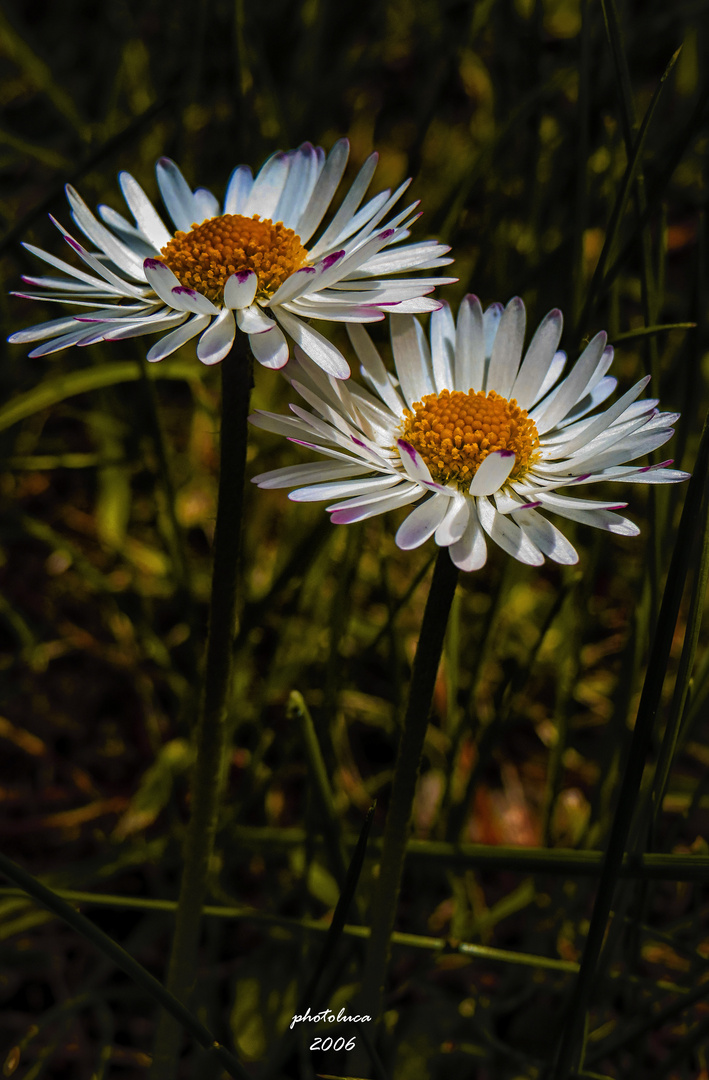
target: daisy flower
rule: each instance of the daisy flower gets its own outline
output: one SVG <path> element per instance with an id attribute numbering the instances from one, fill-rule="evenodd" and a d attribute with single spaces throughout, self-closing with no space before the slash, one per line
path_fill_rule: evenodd
<path id="1" fill-rule="evenodd" d="M 594 337 L 562 380 L 567 355 L 557 350 L 562 332 L 562 312 L 553 309 L 542 321 L 523 356 L 526 314 L 520 298 L 482 310 L 479 300 L 470 294 L 462 301 L 456 324 L 447 303 L 431 315 L 430 346 L 416 318 L 399 315 L 391 316 L 391 336 L 397 379 L 389 373 L 363 326 L 348 328 L 368 389 L 328 378 L 301 353 L 284 374 L 311 409 L 291 404 L 292 418 L 257 410 L 250 422 L 317 452 L 328 460 L 282 468 L 253 477 L 262 488 L 296 487 L 289 497 L 296 501 L 325 501 L 333 523 L 351 523 L 417 502 L 398 530 L 395 541 L 401 549 L 414 549 L 433 536 L 461 570 L 472 571 L 485 565 L 488 539 L 522 563 L 540 566 L 546 557 L 564 565 L 578 562 L 576 550 L 546 514 L 569 519 L 626 536 L 637 535 L 638 527 L 616 512 L 628 504 L 575 497 L 569 489 L 606 480 L 628 483 L 669 483 L 684 480 L 689 474 L 668 468 L 672 461 L 644 467 L 626 464 L 656 449 L 671 437 L 678 414 L 658 413 L 656 400 L 639 399 L 650 378 L 646 376 L 602 413 L 595 410 L 615 390 L 616 380 L 607 375 L 614 354 L 603 331 Z"/>
<path id="2" fill-rule="evenodd" d="M 67 304 L 74 313 L 15 333 L 8 339 L 14 343 L 42 341 L 29 355 L 41 356 L 70 346 L 161 333 L 146 358 L 158 362 L 198 335 L 197 356 L 205 365 L 219 362 L 229 353 L 238 330 L 248 335 L 252 353 L 264 367 L 282 368 L 289 356 L 286 334 L 332 377 L 345 378 L 351 373 L 343 354 L 305 320 L 369 322 L 383 319 L 385 312 L 429 312 L 439 305 L 425 295 L 456 278 L 410 277 L 409 271 L 428 270 L 450 263 L 449 247 L 432 240 L 400 245 L 415 217 L 416 203 L 388 217 L 411 181 L 404 182 L 394 193 L 384 191 L 360 206 L 377 164 L 377 153 L 369 156 L 327 227 L 313 239 L 331 204 L 347 164 L 350 143 L 341 138 L 327 155 L 307 142 L 294 151 L 273 153 L 254 178 L 248 166 L 237 166 L 229 180 L 223 205 L 205 188 L 192 191 L 176 164 L 164 157 L 156 165 L 158 186 L 175 231 L 166 225 L 136 180 L 126 172 L 119 174 L 119 185 L 134 222 L 107 206 L 98 207 L 99 221 L 71 185 L 66 189 L 74 222 L 96 250 L 89 250 L 51 219 L 90 272 L 81 270 L 32 245 L 24 247 L 60 272 L 60 276 L 22 278 L 41 291 L 14 295 Z"/>

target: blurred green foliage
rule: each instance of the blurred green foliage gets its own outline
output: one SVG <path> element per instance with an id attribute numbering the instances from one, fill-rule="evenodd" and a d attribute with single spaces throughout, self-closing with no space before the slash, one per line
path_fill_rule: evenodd
<path id="1" fill-rule="evenodd" d="M 670 453 L 689 469 L 707 404 L 706 225 L 708 2 L 621 4 L 619 12 L 629 84 L 610 47 L 601 4 L 584 0 L 383 0 L 378 4 L 308 0 L 86 3 L 6 0 L 0 9 L 0 252 L 7 291 L 37 266 L 18 244 L 26 239 L 65 257 L 46 212 L 70 224 L 62 184 L 72 181 L 88 201 L 122 209 L 115 173 L 127 168 L 155 197 L 154 160 L 173 156 L 190 180 L 222 194 L 231 168 L 307 139 L 328 148 L 344 133 L 352 144 L 349 178 L 373 149 L 380 151 L 377 190 L 409 177 L 423 213 L 416 236 L 438 235 L 453 246 L 460 283 L 443 291 L 453 304 L 470 289 L 487 302 L 523 295 L 532 327 L 552 306 L 564 309 L 568 352 L 603 326 L 619 344 L 615 370 L 622 388 L 649 369 L 663 408 L 683 411 Z M 200 367 L 190 348 L 146 373 L 141 339 L 29 360 L 21 348 L 5 346 L 0 375 L 0 719 L 3 849 L 52 886 L 112 895 L 88 914 L 161 978 L 171 923 L 149 900 L 174 899 L 186 813 L 186 775 L 204 639 L 216 490 L 218 374 Z M 415 814 L 417 839 L 503 846 L 496 864 L 457 860 L 446 846 L 410 858 L 402 898 L 384 1040 L 388 1076 L 516 1079 L 539 1076 L 550 1053 L 573 974 L 543 961 L 578 962 L 593 898 L 593 879 L 549 864 L 516 869 L 513 847 L 599 849 L 607 836 L 682 491 L 627 492 L 642 538 L 629 540 L 578 529 L 579 568 L 529 570 L 495 553 L 485 570 L 462 580 L 436 694 Z M 300 689 L 311 711 L 346 852 L 376 797 L 375 838 L 380 830 L 433 550 L 397 551 L 395 517 L 333 528 L 321 508 L 249 489 L 228 780 L 211 888 L 213 904 L 240 907 L 241 917 L 209 920 L 197 977 L 199 1015 L 247 1060 L 264 1062 L 285 1030 L 317 956 L 323 930 L 337 899 L 341 850 L 323 825 L 303 732 L 286 709 L 291 690 Z M 586 1075 L 706 1077 L 706 1003 L 702 1000 L 709 945 L 706 884 L 672 879 L 671 867 L 663 880 L 626 880 L 623 902 L 627 921 L 599 982 L 589 1023 Z M 70 931 L 16 895 L 0 896 L 5 1075 L 84 1078 L 145 1075 L 154 1017 L 144 999 Z M 651 845 L 656 853 L 707 854 L 709 653 L 702 633 L 678 747 Z M 361 956 L 356 935 L 341 941 L 312 1007 L 350 1000 Z M 284 1077 L 343 1072 L 343 1056 L 307 1053 L 310 1032 L 298 1032 L 279 1066 Z M 254 430 L 249 455 L 253 474 L 296 460 L 302 450 Z M 611 227 L 639 127 L 678 46 L 683 49 L 656 102 L 615 235 Z M 6 333 L 58 313 L 3 293 L 0 300 Z M 259 369 L 253 404 L 281 411 L 288 399 L 284 380 Z M 459 950 L 459 941 L 541 958 L 538 967 Z M 363 922 L 376 847 L 372 848 L 349 921 Z M 184 1077 L 219 1075 L 192 1046 L 185 1050 Z M 687 324 L 697 328 L 640 333 L 645 326 Z M 386 328 L 372 331 L 386 352 Z M 121 897 L 146 904 L 122 909 Z"/>

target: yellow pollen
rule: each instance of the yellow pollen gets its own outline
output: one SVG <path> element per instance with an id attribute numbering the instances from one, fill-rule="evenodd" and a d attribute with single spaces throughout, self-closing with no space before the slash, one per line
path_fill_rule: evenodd
<path id="1" fill-rule="evenodd" d="M 510 477 L 517 480 L 536 458 L 540 442 L 535 424 L 514 399 L 508 400 L 494 392 L 468 392 L 443 390 L 440 394 L 427 395 L 413 405 L 413 411 L 406 409 L 402 437 L 417 450 L 426 463 L 434 480 L 442 484 L 455 483 L 461 491 L 467 491 L 476 472 L 488 454 L 500 450 L 512 450 L 517 457 Z"/>
<path id="2" fill-rule="evenodd" d="M 200 292 L 214 302 L 223 302 L 225 284 L 230 275 L 236 272 L 254 270 L 258 277 L 256 297 L 263 300 L 271 297 L 287 277 L 307 261 L 307 252 L 296 233 L 281 222 L 274 223 L 269 219 L 260 220 L 259 214 L 249 218 L 241 215 L 225 214 L 193 226 L 190 232 L 177 231 L 161 252 L 164 261 L 176 276 L 182 285 Z"/>

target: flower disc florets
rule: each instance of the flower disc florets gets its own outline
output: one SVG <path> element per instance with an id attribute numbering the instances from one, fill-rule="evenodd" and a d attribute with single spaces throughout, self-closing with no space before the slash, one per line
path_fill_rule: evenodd
<path id="1" fill-rule="evenodd" d="M 291 274 L 307 261 L 307 252 L 296 233 L 281 222 L 274 223 L 269 219 L 262 220 L 258 214 L 248 217 L 237 214 L 225 214 L 194 225 L 189 233 L 177 231 L 161 252 L 165 263 L 173 272 L 183 286 L 196 290 L 215 303 L 223 303 L 225 284 L 230 275 L 252 269 L 258 276 L 257 299 L 267 300 Z"/>
<path id="2" fill-rule="evenodd" d="M 515 465 L 510 475 L 513 480 L 519 478 L 536 458 L 540 442 L 535 424 L 515 400 L 508 400 L 495 392 L 451 391 L 444 389 L 438 394 L 426 395 L 410 409 L 405 410 L 406 420 L 403 429 L 403 438 L 415 447 L 425 462 L 434 480 L 442 484 L 455 483 L 461 491 L 467 492 L 473 477 L 484 459 L 494 451 L 507 450 L 515 452 Z"/>

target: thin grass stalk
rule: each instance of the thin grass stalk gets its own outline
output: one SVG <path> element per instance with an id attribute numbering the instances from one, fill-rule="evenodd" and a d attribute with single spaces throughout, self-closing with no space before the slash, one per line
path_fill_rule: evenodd
<path id="1" fill-rule="evenodd" d="M 576 156 L 575 228 L 573 240 L 573 298 L 572 311 L 575 325 L 581 316 L 584 276 L 584 233 L 588 219 L 588 209 L 589 189 L 588 180 L 590 95 L 590 24 L 588 0 L 581 0 L 581 17 L 577 133 Z"/>
<path id="2" fill-rule="evenodd" d="M 573 1067 L 578 1067 L 581 1048 L 579 1041 L 592 992 L 598 958 L 600 954 L 626 847 L 658 710 L 674 633 L 689 565 L 689 559 L 699 521 L 699 512 L 707 485 L 707 466 L 709 462 L 709 414 L 705 422 L 694 471 L 688 487 L 658 619 L 625 770 L 584 950 L 579 975 L 573 990 L 553 1071 L 553 1080 L 566 1080 Z"/>
<path id="3" fill-rule="evenodd" d="M 379 879 L 374 890 L 370 939 L 366 954 L 361 993 L 363 1005 L 376 1023 L 381 1013 L 382 997 L 389 957 L 391 935 L 394 925 L 413 806 L 416 783 L 420 767 L 431 702 L 450 610 L 458 578 L 458 569 L 452 564 L 447 548 L 441 548 L 437 557 L 425 610 L 413 668 L 407 708 L 400 742 L 383 842 Z"/>
<path id="4" fill-rule="evenodd" d="M 665 731 L 651 790 L 648 794 L 648 805 L 642 809 L 652 816 L 652 829 L 656 828 L 662 807 L 662 803 L 680 731 L 680 726 L 685 710 L 704 611 L 704 604 L 709 578 L 709 498 L 705 498 L 702 516 L 703 527 L 701 553 L 692 592 L 687 625 L 670 712 L 670 716 Z"/>
<path id="5" fill-rule="evenodd" d="M 212 1051 L 229 1074 L 239 1080 L 249 1080 L 248 1075 L 234 1055 L 216 1041 L 212 1033 L 168 990 L 121 946 L 59 894 L 49 888 L 22 868 L 0 853 L 0 873 L 12 881 L 27 895 L 61 919 L 93 946 L 174 1017 L 178 1031 L 183 1027 L 188 1030 L 201 1045 Z"/>
<path id="6" fill-rule="evenodd" d="M 191 811 L 185 844 L 184 865 L 166 985 L 170 993 L 183 1002 L 188 999 L 194 983 L 203 904 L 206 896 L 209 868 L 214 846 L 227 732 L 227 711 L 231 680 L 237 597 L 238 568 L 241 533 L 249 403 L 252 378 L 251 361 L 242 345 L 236 348 L 222 363 L 222 418 L 220 436 L 220 464 L 211 599 L 202 704 L 196 734 L 196 758 L 191 785 Z M 163 1012 L 158 1020 L 151 1080 L 172 1080 L 176 1071 L 181 1041 L 179 1028 L 172 1017 Z"/>
<path id="7" fill-rule="evenodd" d="M 679 49 L 672 56 L 657 86 L 639 129 L 637 137 L 633 140 L 631 124 L 625 115 L 625 110 L 621 109 L 621 119 L 626 121 L 623 126 L 628 162 L 611 215 L 606 232 L 606 237 L 589 287 L 587 300 L 583 310 L 576 324 L 575 337 L 580 338 L 583 327 L 588 323 L 602 285 L 607 284 L 609 279 L 606 270 L 609 259 L 615 248 L 624 214 L 634 183 L 637 184 L 642 173 L 641 167 L 642 155 L 650 125 L 660 98 L 667 84 L 668 78 L 679 57 Z M 645 204 L 638 207 L 638 213 L 641 217 Z M 612 45 L 614 40 L 609 27 L 609 35 Z"/>

